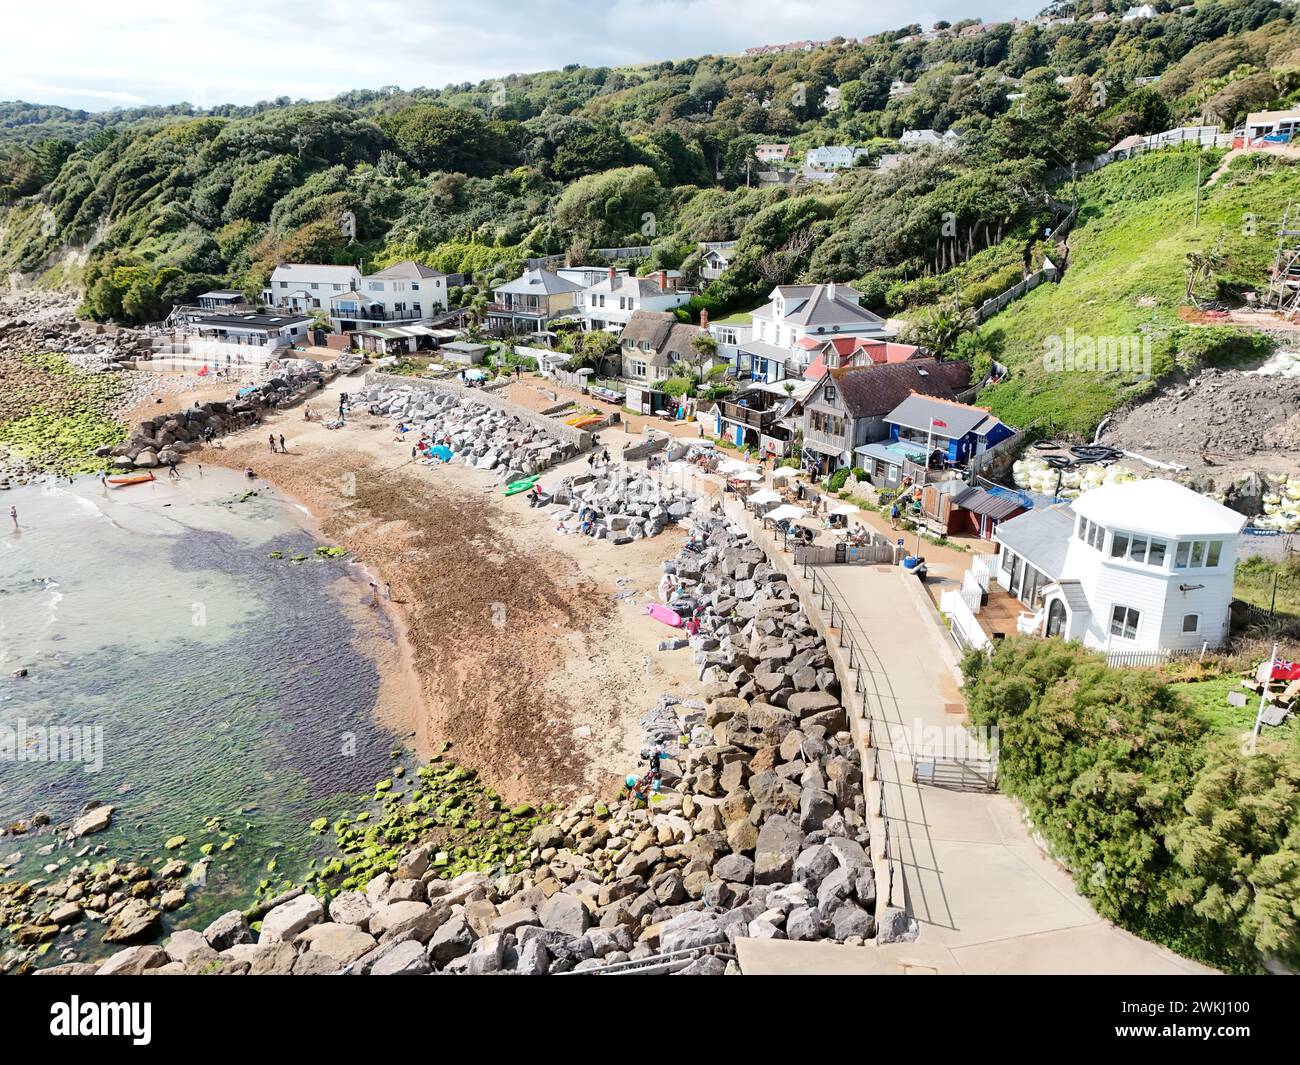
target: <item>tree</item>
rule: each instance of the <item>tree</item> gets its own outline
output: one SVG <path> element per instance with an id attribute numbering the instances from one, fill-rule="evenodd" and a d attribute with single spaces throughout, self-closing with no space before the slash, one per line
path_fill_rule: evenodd
<path id="1" fill-rule="evenodd" d="M 1165 842 L 1183 874 L 1171 894 L 1174 900 L 1231 937 L 1243 936 L 1261 955 L 1277 957 L 1294 965 L 1300 958 L 1300 777 L 1300 757 L 1282 743 L 1266 743 L 1252 753 L 1243 753 L 1236 742 L 1225 739 L 1214 744 L 1183 805 L 1185 812 L 1166 832 Z"/>
<path id="2" fill-rule="evenodd" d="M 382 123 L 403 156 L 415 167 L 425 173 L 436 171 L 457 171 L 476 176 L 496 173 L 511 163 L 513 154 L 501 131 L 475 110 L 434 105 L 422 105 L 404 109 Z"/>
<path id="3" fill-rule="evenodd" d="M 907 324 L 900 334 L 900 341 L 924 348 L 940 358 L 955 347 L 960 337 L 974 328 L 976 323 L 973 312 L 961 309 L 952 304 L 942 306 L 926 308 L 917 313 Z"/>

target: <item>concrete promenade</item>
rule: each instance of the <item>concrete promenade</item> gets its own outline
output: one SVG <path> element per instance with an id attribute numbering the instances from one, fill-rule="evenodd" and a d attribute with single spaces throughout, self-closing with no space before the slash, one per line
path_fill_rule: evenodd
<path id="1" fill-rule="evenodd" d="M 844 701 L 851 711 L 868 778 L 878 750 L 878 778 L 866 781 L 868 809 L 874 809 L 883 790 L 888 817 L 890 854 L 883 854 L 883 819 L 873 822 L 873 850 L 881 896 L 906 909 L 921 924 L 918 941 L 865 949 L 774 941 L 737 943 L 744 972 L 1177 974 L 1213 971 L 1121 930 L 1100 918 L 1075 888 L 1070 876 L 1037 846 L 1012 799 L 997 793 L 951 790 L 912 782 L 913 756 L 958 750 L 966 731 L 956 650 L 922 584 L 906 570 L 888 565 L 840 565 L 799 569 L 769 536 L 759 538 L 774 563 L 787 573 L 814 623 L 828 639 L 841 678 L 848 678 Z M 753 532 L 757 526 L 736 500 L 726 499 L 726 512 Z"/>

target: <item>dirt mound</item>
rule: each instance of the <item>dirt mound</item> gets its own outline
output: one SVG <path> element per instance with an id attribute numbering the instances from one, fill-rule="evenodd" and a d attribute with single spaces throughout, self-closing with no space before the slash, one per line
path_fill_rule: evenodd
<path id="1" fill-rule="evenodd" d="M 1104 429 L 1099 442 L 1186 464 L 1199 464 L 1207 455 L 1213 464 L 1253 457 L 1291 458 L 1300 466 L 1300 380 L 1207 369 L 1196 377 L 1120 414 Z"/>

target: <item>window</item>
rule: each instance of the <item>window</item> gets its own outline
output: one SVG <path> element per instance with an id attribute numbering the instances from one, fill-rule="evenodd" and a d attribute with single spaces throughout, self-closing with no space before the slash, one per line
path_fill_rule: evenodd
<path id="1" fill-rule="evenodd" d="M 285 281 L 279 281 L 279 288 L 284 289 L 288 287 L 288 283 Z"/>
<path id="2" fill-rule="evenodd" d="M 1110 556 L 1114 558 L 1121 558 L 1125 556 L 1127 552 L 1129 539 L 1127 534 L 1117 532 L 1112 535 Z"/>
<path id="3" fill-rule="evenodd" d="M 1186 634 L 1191 634 L 1199 632 L 1199 615 L 1194 613 L 1184 615 L 1182 625 L 1182 632 Z"/>
<path id="4" fill-rule="evenodd" d="M 824 398 L 829 402 L 834 402 L 836 399 L 836 388 L 828 385 L 824 390 Z"/>
<path id="5" fill-rule="evenodd" d="M 310 283 L 310 289 L 315 292 L 319 287 L 319 283 Z"/>
<path id="6" fill-rule="evenodd" d="M 1126 639 L 1136 639 L 1140 616 L 1136 609 L 1120 606 L 1113 607 L 1110 629 L 1110 635 Z"/>
<path id="7" fill-rule="evenodd" d="M 1012 572 L 1014 568 L 1016 560 L 1015 554 L 1011 551 L 1004 548 L 1002 553 L 1001 566 L 1002 571 L 1008 573 Z"/>
<path id="8" fill-rule="evenodd" d="M 1135 537 L 1130 540 L 1129 560 L 1141 563 L 1145 563 L 1147 548 L 1147 540 L 1143 537 Z"/>
<path id="9" fill-rule="evenodd" d="M 1164 540 L 1151 539 L 1147 559 L 1147 564 L 1154 566 L 1163 566 L 1165 558 L 1167 545 Z"/>
<path id="10" fill-rule="evenodd" d="M 1221 553 L 1222 541 L 1209 541 L 1207 547 L 1207 554 L 1205 564 L 1208 567 L 1218 567 Z"/>
<path id="11" fill-rule="evenodd" d="M 1190 543 L 1182 542 L 1177 545 L 1174 568 L 1186 568 L 1188 564 L 1188 560 L 1190 551 Z"/>
<path id="12" fill-rule="evenodd" d="M 412 291 L 418 291 L 420 286 L 419 287 L 419 283 L 412 282 L 410 287 Z"/>
<path id="13" fill-rule="evenodd" d="M 646 374 L 646 362 L 639 360 L 631 360 L 630 365 L 631 373 L 633 377 L 645 378 Z"/>

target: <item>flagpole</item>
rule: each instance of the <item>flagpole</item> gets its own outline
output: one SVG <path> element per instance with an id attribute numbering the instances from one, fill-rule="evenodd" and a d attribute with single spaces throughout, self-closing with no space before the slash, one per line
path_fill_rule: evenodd
<path id="1" fill-rule="evenodd" d="M 1269 685 L 1277 658 L 1277 644 L 1275 641 L 1268 666 L 1268 673 L 1263 683 L 1259 705 L 1253 731 L 1253 739 L 1257 739 L 1260 732 L 1264 708 Z"/>

